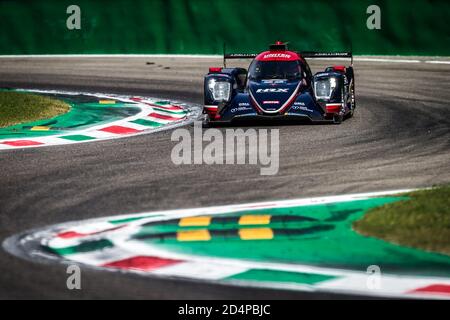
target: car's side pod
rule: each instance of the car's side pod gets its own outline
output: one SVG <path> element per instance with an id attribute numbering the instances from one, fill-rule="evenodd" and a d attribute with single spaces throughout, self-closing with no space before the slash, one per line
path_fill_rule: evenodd
<path id="1" fill-rule="evenodd" d="M 341 123 L 345 112 L 345 103 L 347 95 L 348 85 L 348 81 L 345 69 L 331 67 L 322 72 L 316 73 L 313 77 L 313 89 L 316 100 L 325 112 L 325 119 L 332 119 L 337 123 Z"/>
<path id="2" fill-rule="evenodd" d="M 333 72 L 325 72 L 317 72 L 313 77 L 313 88 L 316 99 L 318 102 L 329 103 L 339 103 L 343 102 L 343 97 L 346 81 L 345 75 L 339 72 L 331 71 Z"/>
<path id="3" fill-rule="evenodd" d="M 243 68 L 210 68 L 208 73 L 204 79 L 204 112 L 208 114 L 211 119 L 217 119 L 221 110 L 220 109 L 230 102 L 237 93 L 245 89 L 247 77 L 247 70 Z"/>

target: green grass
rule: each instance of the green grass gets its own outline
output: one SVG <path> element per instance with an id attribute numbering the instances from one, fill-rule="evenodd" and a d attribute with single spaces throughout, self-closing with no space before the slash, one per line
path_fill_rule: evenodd
<path id="1" fill-rule="evenodd" d="M 397 244 L 450 255 L 450 185 L 446 186 L 438 187 L 432 189 L 413 192 L 407 195 L 411 199 L 385 205 L 371 210 L 360 220 L 355 222 L 353 226 L 356 231 L 364 235 L 375 237 Z"/>
<path id="2" fill-rule="evenodd" d="M 64 102 L 47 97 L 33 94 L 14 92 L 0 92 L 0 128 L 27 122 L 50 118 L 67 112 L 70 108 L 70 106 Z"/>

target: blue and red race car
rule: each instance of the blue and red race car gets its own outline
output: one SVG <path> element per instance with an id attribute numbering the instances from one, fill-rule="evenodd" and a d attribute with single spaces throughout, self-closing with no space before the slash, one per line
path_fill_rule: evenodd
<path id="1" fill-rule="evenodd" d="M 224 67 L 210 68 L 204 80 L 204 125 L 208 126 L 216 124 L 234 122 L 240 120 L 306 120 L 314 122 L 320 122 L 341 123 L 344 119 L 352 116 L 356 107 L 355 98 L 355 82 L 353 68 L 353 58 L 350 52 L 335 53 L 299 52 L 289 51 L 285 43 L 277 42 L 266 51 L 259 54 L 224 54 Z M 351 65 L 347 67 L 341 65 L 328 67 L 323 72 L 319 72 L 313 75 L 305 58 L 351 58 Z M 253 59 L 248 70 L 241 68 L 226 68 L 226 59 L 242 59 L 244 58 Z"/>

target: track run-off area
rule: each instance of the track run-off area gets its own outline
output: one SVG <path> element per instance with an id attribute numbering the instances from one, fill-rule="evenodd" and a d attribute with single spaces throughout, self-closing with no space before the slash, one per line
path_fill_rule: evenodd
<path id="1" fill-rule="evenodd" d="M 9 238 L 3 246 L 11 253 L 29 260 L 56 261 L 67 264 L 76 263 L 100 270 L 127 272 L 162 278 L 177 278 L 242 286 L 274 288 L 315 293 L 339 293 L 378 297 L 407 297 L 444 298 L 450 294 L 450 257 L 395 245 L 379 240 L 359 235 L 352 230 L 352 224 L 371 208 L 408 198 L 397 191 L 245 204 L 228 206 L 155 212 L 104 218 L 57 226 Z"/>
<path id="2" fill-rule="evenodd" d="M 169 101 L 159 101 L 141 97 L 122 97 L 99 94 L 90 94 L 36 90 L 23 92 L 36 93 L 64 100 L 71 105 L 71 109 L 68 113 L 49 119 L 42 120 L 30 123 L 26 123 L 0 129 L 0 150 L 19 148 L 26 148 L 68 144 L 120 138 L 126 136 L 144 134 L 188 124 L 197 119 L 201 113 L 201 107 L 182 104 Z"/>
<path id="3" fill-rule="evenodd" d="M 437 267 L 448 264 L 444 256 L 431 258 L 431 253 L 407 255 L 403 250 L 411 250 L 384 243 L 387 250 L 376 259 L 368 253 L 358 266 L 349 266 L 342 262 L 355 253 L 342 244 L 340 254 L 332 256 L 325 239 L 348 222 L 364 213 L 365 208 L 340 208 L 339 203 L 318 205 L 317 212 L 277 212 L 275 208 L 239 208 L 231 211 L 229 205 L 294 199 L 377 191 L 420 188 L 450 182 L 450 127 L 448 82 L 450 78 L 450 65 L 443 63 L 428 63 L 428 58 L 383 58 L 369 60 L 362 58 L 355 60 L 357 103 L 356 115 L 340 125 L 275 125 L 268 128 L 280 129 L 280 167 L 277 176 L 260 176 L 258 166 L 240 165 L 175 165 L 169 160 L 173 144 L 170 130 L 78 144 L 4 150 L 0 154 L 0 219 L 2 240 L 32 230 L 25 235 L 46 234 L 38 241 L 63 259 L 82 263 L 82 290 L 66 290 L 66 266 L 46 257 L 26 259 L 1 251 L 0 298 L 44 297 L 75 298 L 305 298 L 363 295 L 373 296 L 350 285 L 364 285 L 368 265 L 383 263 L 378 259 L 384 255 L 391 267 L 398 265 L 397 257 L 415 275 L 422 273 L 432 281 L 410 286 L 393 285 L 398 291 L 380 292 L 382 296 L 396 296 L 417 291 L 414 295 L 419 297 L 435 285 L 447 287 L 445 268 Z M 0 57 L 0 86 L 4 87 L 91 93 L 104 92 L 110 96 L 131 97 L 156 97 L 160 100 L 183 101 L 196 105 L 202 103 L 203 75 L 210 66 L 220 66 L 221 58 L 140 56 L 132 57 Z M 72 247 L 81 240 L 73 235 L 100 231 L 97 223 L 113 222 L 115 217 L 134 212 L 146 212 L 160 215 L 125 223 L 122 228 L 94 236 L 101 240 L 113 241 L 113 248 L 122 250 L 131 243 L 124 238 L 142 235 L 132 254 L 103 264 L 114 263 L 110 273 L 87 258 L 72 259 L 57 250 Z M 150 246 L 151 256 L 160 258 L 169 270 L 166 276 L 152 272 L 123 272 L 123 261 L 143 254 Z M 224 268 L 210 269 L 210 279 L 181 274 L 184 268 L 173 261 L 205 266 L 201 259 L 204 255 L 217 259 L 213 263 L 234 265 L 236 273 L 212 277 Z M 276 255 L 265 265 L 256 254 L 277 241 L 290 251 L 290 262 Z M 318 236 L 314 252 L 322 253 L 329 263 L 314 261 L 314 255 L 301 255 L 301 244 L 314 235 Z M 227 245 L 230 249 L 238 243 L 251 247 L 246 256 L 227 256 Z M 280 279 L 280 274 L 264 273 L 267 269 L 283 273 L 283 285 L 273 284 L 273 277 Z M 207 225 L 180 227 L 180 219 Z M 218 245 L 225 249 L 218 257 L 207 251 Z M 314 72 L 324 68 L 325 61 L 311 63 Z M 394 201 L 395 196 L 386 195 L 375 201 Z M 241 231 L 246 220 L 253 231 Z M 386 274 L 396 275 L 395 270 L 387 268 Z M 367 245 L 373 255 L 378 249 Z M 60 240 L 55 236 L 68 231 Z M 150 260 L 138 260 L 143 266 Z M 225 205 L 228 211 L 216 210 Z M 343 281 L 351 287 L 342 288 Z M 300 244 L 289 248 L 289 243 Z M 4 247 L 11 248 L 9 240 Z"/>

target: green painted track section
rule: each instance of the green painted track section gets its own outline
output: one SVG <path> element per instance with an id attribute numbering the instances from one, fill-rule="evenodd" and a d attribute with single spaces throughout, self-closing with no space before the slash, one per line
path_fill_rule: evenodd
<path id="1" fill-rule="evenodd" d="M 166 233 L 167 234 L 183 230 L 208 229 L 213 236 L 210 241 L 178 242 L 176 238 L 152 239 L 142 240 L 149 244 L 180 253 L 214 257 L 244 259 L 266 262 L 291 263 L 314 265 L 322 267 L 341 268 L 365 271 L 369 265 L 379 265 L 383 272 L 435 276 L 450 276 L 450 257 L 443 255 L 400 246 L 377 239 L 363 236 L 358 234 L 352 230 L 352 223 L 362 217 L 369 209 L 406 198 L 399 197 L 383 197 L 347 202 L 286 208 L 263 209 L 247 211 L 214 217 L 234 217 L 244 215 L 272 215 L 272 217 L 287 215 L 317 219 L 313 221 L 272 222 L 268 225 L 250 226 L 240 226 L 236 223 L 213 223 L 206 227 L 180 227 L 176 224 L 167 223 L 145 226 L 135 236 L 142 239 L 147 235 Z M 274 238 L 270 240 L 241 240 L 236 233 L 230 232 L 228 236 L 214 236 L 214 230 L 232 230 L 257 227 L 262 228 L 271 228 L 275 230 L 305 230 L 302 235 L 292 235 L 275 232 Z M 250 279 L 261 277 L 266 279 L 266 275 L 261 275 L 255 271 L 245 276 Z M 290 275 L 286 273 L 285 277 L 289 279 Z"/>
<path id="2" fill-rule="evenodd" d="M 114 245 L 111 241 L 104 239 L 100 239 L 102 240 L 97 240 L 93 241 L 85 242 L 75 246 L 68 247 L 55 249 L 51 248 L 49 248 L 49 250 L 57 254 L 62 255 L 66 255 L 83 253 L 95 251 L 99 251 L 104 249 L 113 247 Z"/>
<path id="3" fill-rule="evenodd" d="M 68 133 L 69 135 L 63 138 L 74 141 L 84 141 L 91 140 L 91 137 L 77 134 L 70 135 L 71 132 L 90 128 L 90 127 L 116 121 L 136 114 L 140 112 L 140 108 L 133 105 L 116 101 L 112 104 L 103 104 L 99 103 L 100 99 L 97 97 L 81 95 L 45 94 L 46 95 L 67 102 L 71 107 L 69 112 L 50 119 L 41 120 L 12 126 L 0 129 L 0 139 L 5 139 L 28 138 L 57 135 Z M 50 129 L 44 131 L 38 130 L 34 127 L 47 127 Z M 34 92 L 32 94 L 39 94 Z"/>
<path id="4" fill-rule="evenodd" d="M 281 271 L 263 270 L 253 269 L 246 272 L 241 273 L 227 278 L 229 280 L 236 280 L 259 281 L 271 282 L 284 283 L 298 283 L 312 285 L 323 281 L 330 280 L 337 278 L 333 276 L 317 274 L 307 273 L 289 272 Z"/>

